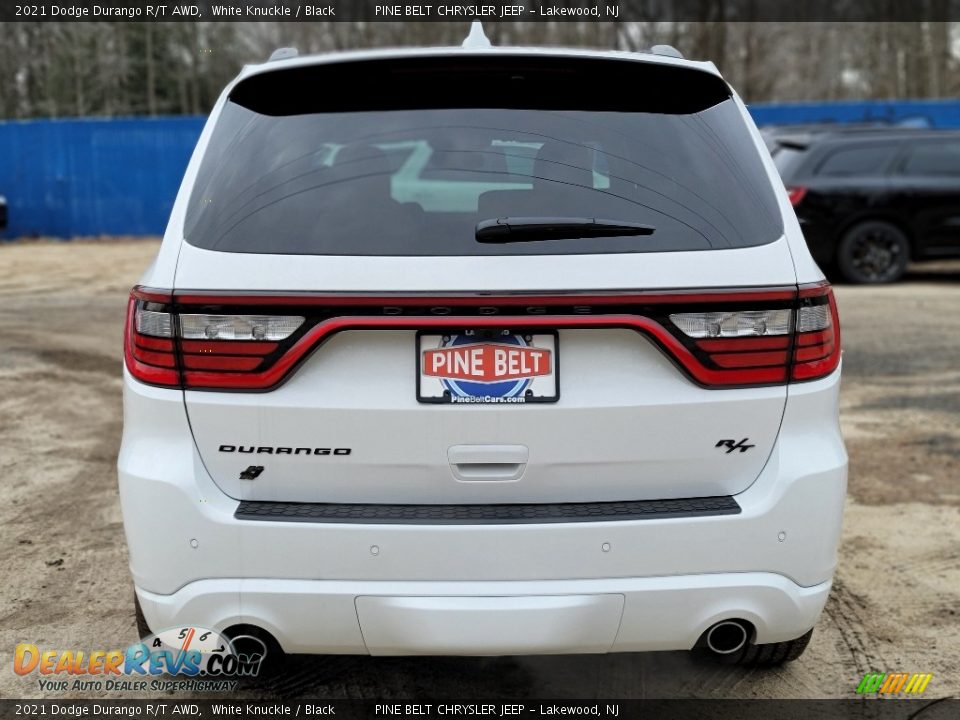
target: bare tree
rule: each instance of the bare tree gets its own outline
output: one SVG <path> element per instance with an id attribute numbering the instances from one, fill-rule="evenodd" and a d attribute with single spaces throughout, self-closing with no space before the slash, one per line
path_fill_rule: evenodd
<path id="1" fill-rule="evenodd" d="M 0 24 L 0 118 L 189 114 L 207 113 L 220 91 L 245 62 L 263 62 L 276 47 L 293 46 L 306 53 L 369 47 L 413 45 L 458 45 L 468 30 L 467 22 L 391 23 L 33 23 Z M 948 97 L 960 91 L 954 43 L 956 24 L 947 21 L 949 0 L 930 0 L 933 21 L 920 23 L 759 23 L 753 4 L 739 3 L 737 21 L 731 22 L 724 2 L 702 1 L 697 22 L 524 22 L 487 24 L 487 35 L 498 45 L 560 45 L 636 50 L 663 43 L 674 45 L 690 58 L 712 60 L 748 101 Z"/>

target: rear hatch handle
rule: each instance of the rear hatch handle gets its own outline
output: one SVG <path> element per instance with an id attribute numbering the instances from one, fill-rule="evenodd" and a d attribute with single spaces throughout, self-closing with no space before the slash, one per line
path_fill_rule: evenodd
<path id="1" fill-rule="evenodd" d="M 481 445 L 456 445 L 448 448 L 448 460 L 453 474 L 458 480 L 466 482 L 481 481 L 515 481 L 520 479 L 528 461 L 529 449 L 523 445 L 479 444 Z"/>

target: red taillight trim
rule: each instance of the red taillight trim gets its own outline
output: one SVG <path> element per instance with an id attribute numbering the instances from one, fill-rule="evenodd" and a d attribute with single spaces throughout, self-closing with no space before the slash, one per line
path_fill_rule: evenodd
<path id="1" fill-rule="evenodd" d="M 788 360 L 787 350 L 770 352 L 745 352 L 712 354 L 711 359 L 722 368 L 735 368 L 756 367 L 777 366 L 784 367 Z"/>
<path id="2" fill-rule="evenodd" d="M 797 347 L 805 347 L 815 345 L 819 345 L 833 341 L 833 333 L 828 330 L 823 331 L 814 331 L 801 333 L 797 335 L 796 344 Z"/>
<path id="3" fill-rule="evenodd" d="M 822 280 L 817 282 L 800 284 L 797 288 L 799 298 L 818 297 L 832 294 L 832 287 L 829 281 Z"/>
<path id="4" fill-rule="evenodd" d="M 796 349 L 795 356 L 796 362 L 809 362 L 826 358 L 832 354 L 834 349 L 834 345 L 832 341 L 824 345 L 815 345 Z"/>
<path id="5" fill-rule="evenodd" d="M 245 341 L 216 341 L 194 340 L 182 340 L 180 344 L 182 352 L 190 354 L 202 354 L 206 353 L 222 355 L 246 355 L 265 356 L 276 350 L 280 343 L 275 342 Z"/>
<path id="6" fill-rule="evenodd" d="M 141 349 L 135 346 L 133 355 L 136 359 L 150 365 L 161 367 L 174 368 L 176 365 L 175 356 L 172 352 L 168 353 L 155 352 Z"/>
<path id="7" fill-rule="evenodd" d="M 174 352 L 173 342 L 171 339 L 159 338 L 138 334 L 136 334 L 135 339 L 136 347 L 160 352 Z"/>
<path id="8" fill-rule="evenodd" d="M 795 363 L 793 370 L 793 379 L 797 381 L 808 381 L 822 378 L 828 375 L 834 371 L 838 364 L 834 357 L 839 354 L 835 352 L 828 357 L 815 361 L 799 363 Z"/>
<path id="9" fill-rule="evenodd" d="M 173 298 L 173 294 L 169 291 L 142 286 L 135 286 L 131 291 L 131 296 L 139 300 L 168 304 L 172 302 Z"/>
<path id="10" fill-rule="evenodd" d="M 252 371 L 262 364 L 262 358 L 253 356 L 213 355 L 194 355 L 184 354 L 182 360 L 185 370 L 214 370 L 230 372 Z"/>
<path id="11" fill-rule="evenodd" d="M 512 326 L 534 329 L 541 328 L 571 329 L 580 328 L 625 328 L 644 333 L 652 338 L 697 382 L 705 386 L 729 386 L 786 382 L 787 367 L 727 370 L 708 368 L 675 337 L 659 323 L 649 318 L 630 315 L 610 315 L 593 317 L 562 316 L 478 317 L 467 316 L 423 317 L 338 317 L 320 322 L 308 331 L 270 367 L 260 372 L 228 375 L 219 373 L 185 370 L 184 383 L 186 388 L 266 390 L 279 384 L 302 359 L 333 334 L 347 330 L 372 329 L 440 329 L 470 327 L 478 328 Z"/>
<path id="12" fill-rule="evenodd" d="M 789 335 L 777 335 L 779 336 L 734 338 L 724 338 L 700 340 L 695 343 L 699 349 L 709 353 L 720 352 L 735 352 L 769 350 L 784 350 L 788 349 L 790 341 Z"/>

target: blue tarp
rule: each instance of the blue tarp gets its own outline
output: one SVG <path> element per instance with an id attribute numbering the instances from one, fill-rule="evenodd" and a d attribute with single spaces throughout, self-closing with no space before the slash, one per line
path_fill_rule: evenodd
<path id="1" fill-rule="evenodd" d="M 118 119 L 48 120 L 0 122 L 0 194 L 7 197 L 10 225 L 1 237 L 40 235 L 62 237 L 97 235 L 162 235 L 181 178 L 205 120 L 201 117 L 179 117 Z M 904 122 L 946 128 L 960 128 L 960 100 L 757 104 L 749 108 L 758 124 L 873 121 Z"/>

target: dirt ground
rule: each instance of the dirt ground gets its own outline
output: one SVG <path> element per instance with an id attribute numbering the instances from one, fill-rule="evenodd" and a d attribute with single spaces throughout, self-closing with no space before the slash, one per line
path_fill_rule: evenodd
<path id="1" fill-rule="evenodd" d="M 683 653 L 567 657 L 455 659 L 304 658 L 296 661 L 285 677 L 245 689 L 246 697 L 424 698 L 489 697 L 666 698 L 670 697 L 799 698 L 850 697 L 865 671 L 934 672 L 926 697 L 943 697 L 960 691 L 960 386 L 960 263 L 916 268 L 901 285 L 880 288 L 838 287 L 845 346 L 842 421 L 850 456 L 850 490 L 840 562 L 832 595 L 803 659 L 777 670 L 744 670 L 701 661 Z M 35 674 L 22 679 L 12 671 L 12 653 L 17 641 L 63 650 L 123 647 L 134 639 L 134 619 L 114 467 L 121 431 L 122 322 L 127 292 L 157 250 L 153 241 L 7 244 L 0 247 L 0 581 L 0 698 L 43 698 Z"/>

